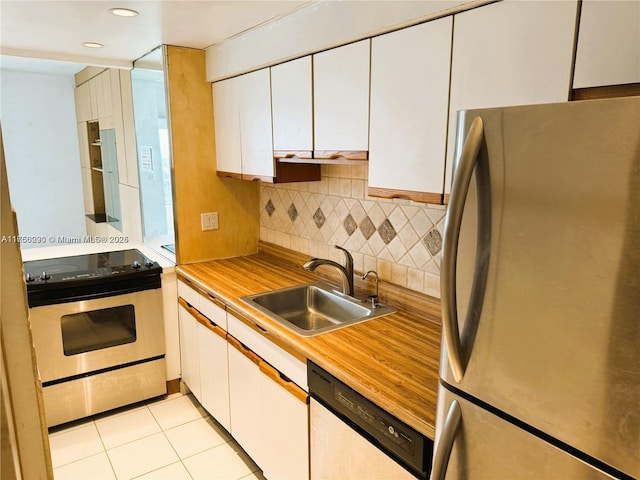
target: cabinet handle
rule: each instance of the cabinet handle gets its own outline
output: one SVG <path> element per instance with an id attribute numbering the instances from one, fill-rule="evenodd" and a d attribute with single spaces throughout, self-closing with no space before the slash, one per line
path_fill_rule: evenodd
<path id="1" fill-rule="evenodd" d="M 226 310 L 226 305 L 221 301 L 217 298 L 209 293 L 206 293 L 207 298 L 217 306 L 224 310 Z"/>
<path id="2" fill-rule="evenodd" d="M 442 324 L 448 359 L 454 378 L 458 383 L 463 379 L 465 367 L 462 355 L 462 348 L 458 323 L 456 289 L 457 252 L 465 203 L 471 178 L 478 159 L 479 151 L 484 138 L 483 123 L 481 117 L 475 117 L 467 134 L 454 177 L 451 197 L 445 222 L 442 252 L 441 281 Z"/>
<path id="3" fill-rule="evenodd" d="M 186 309 L 189 314 L 198 322 L 217 335 L 224 339 L 227 337 L 227 332 L 219 326 L 210 320 L 196 309 L 190 305 L 183 298 L 179 297 L 178 300 L 179 305 Z"/>
<path id="4" fill-rule="evenodd" d="M 194 316 L 197 321 L 211 331 L 222 338 L 226 340 L 227 335 L 226 331 L 203 315 L 199 312 L 197 310 Z"/>
<path id="5" fill-rule="evenodd" d="M 335 160 L 339 159 L 343 157 L 348 160 L 368 161 L 368 151 L 347 151 L 315 150 L 313 153 L 313 157 L 316 159 L 331 160 Z"/>
<path id="6" fill-rule="evenodd" d="M 247 348 L 239 341 L 234 337 L 230 335 L 227 335 L 227 341 L 242 354 L 254 363 L 259 366 L 262 360 L 259 356 L 249 349 Z"/>
<path id="7" fill-rule="evenodd" d="M 262 359 L 258 365 L 261 372 L 290 393 L 297 399 L 306 404 L 308 401 L 308 394 L 303 390 L 297 386 L 294 382 L 285 380 L 276 369 L 264 361 Z"/>
<path id="8" fill-rule="evenodd" d="M 181 297 L 178 297 L 178 301 L 179 305 L 186 309 L 190 314 L 195 308 L 193 307 Z"/>
<path id="9" fill-rule="evenodd" d="M 443 480 L 446 474 L 447 468 L 454 442 L 461 420 L 461 409 L 457 401 L 453 400 L 449 408 L 444 424 L 441 436 L 438 442 L 435 452 L 430 480 Z"/>

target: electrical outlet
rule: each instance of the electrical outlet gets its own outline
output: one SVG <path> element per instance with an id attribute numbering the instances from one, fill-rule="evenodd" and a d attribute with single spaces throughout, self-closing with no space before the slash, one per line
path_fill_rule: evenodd
<path id="1" fill-rule="evenodd" d="M 218 223 L 218 212 L 210 212 L 208 213 L 201 213 L 201 227 L 202 231 L 216 230 L 219 228 Z"/>

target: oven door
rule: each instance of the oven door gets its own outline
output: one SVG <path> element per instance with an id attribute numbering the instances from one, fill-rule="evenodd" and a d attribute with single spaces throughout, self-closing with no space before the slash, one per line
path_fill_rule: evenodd
<path id="1" fill-rule="evenodd" d="M 75 376 L 126 365 L 164 355 L 165 349 L 161 289 L 154 289 L 90 300 L 49 305 L 30 309 L 30 320 L 41 379 L 43 383 L 57 380 L 70 379 Z"/>

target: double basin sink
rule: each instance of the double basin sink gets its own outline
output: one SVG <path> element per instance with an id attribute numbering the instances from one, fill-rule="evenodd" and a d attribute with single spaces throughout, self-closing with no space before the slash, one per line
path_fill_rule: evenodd
<path id="1" fill-rule="evenodd" d="M 334 286 L 326 282 L 319 281 L 268 292 L 241 297 L 241 300 L 258 310 L 277 323 L 302 336 L 309 337 L 393 313 L 398 310 L 390 306 L 379 304 L 373 306 L 371 301 L 362 301 L 336 291 Z"/>

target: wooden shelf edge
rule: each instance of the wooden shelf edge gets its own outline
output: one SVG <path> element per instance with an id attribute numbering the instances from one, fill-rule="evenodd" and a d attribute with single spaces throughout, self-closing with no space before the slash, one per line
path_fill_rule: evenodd
<path id="1" fill-rule="evenodd" d="M 321 180 L 321 168 L 319 164 L 301 163 L 292 163 L 282 162 L 276 159 L 275 166 L 275 176 L 269 176 L 242 174 L 220 171 L 216 172 L 218 177 L 240 179 L 238 180 L 268 183 L 289 183 L 298 182 L 317 181 Z"/>
<path id="2" fill-rule="evenodd" d="M 573 89 L 571 93 L 571 100 L 575 101 L 597 99 L 611 98 L 631 96 L 636 96 L 640 95 L 640 83 L 632 83 L 628 84 L 616 85 Z"/>
<path id="3" fill-rule="evenodd" d="M 444 202 L 444 195 L 440 193 L 421 192 L 415 191 L 391 189 L 376 187 L 368 187 L 368 195 L 373 197 L 390 198 L 398 198 L 410 200 L 417 202 L 442 205 Z"/>
<path id="4" fill-rule="evenodd" d="M 217 170 L 216 173 L 218 177 L 225 178 L 232 178 L 242 180 L 242 174 L 233 172 L 229 172 Z"/>
<path id="5" fill-rule="evenodd" d="M 309 160 L 313 158 L 313 152 L 304 150 L 274 150 L 273 154 L 274 158 L 283 161 L 287 161 L 293 163 L 297 162 L 301 162 L 305 163 L 305 160 Z"/>
<path id="6" fill-rule="evenodd" d="M 364 162 L 368 161 L 368 151 L 349 151 L 327 150 L 314 150 L 313 155 L 313 160 L 335 160 L 337 164 L 342 159 L 354 161 Z"/>
<path id="7" fill-rule="evenodd" d="M 241 179 L 245 181 L 261 182 L 268 183 L 275 183 L 274 181 L 274 177 L 268 176 L 253 175 L 247 174 L 241 174 Z"/>

